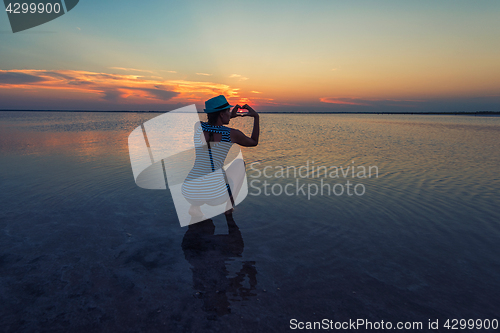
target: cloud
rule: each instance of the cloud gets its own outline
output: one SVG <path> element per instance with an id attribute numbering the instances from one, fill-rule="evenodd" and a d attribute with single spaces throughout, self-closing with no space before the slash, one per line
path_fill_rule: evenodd
<path id="1" fill-rule="evenodd" d="M 148 70 L 144 70 L 131 68 L 115 67 L 109 67 L 110 69 L 114 69 L 126 71 L 135 71 L 140 72 L 155 73 L 152 71 Z"/>
<path id="2" fill-rule="evenodd" d="M 288 105 L 290 105 L 284 102 L 275 102 L 274 99 L 270 98 L 256 97 L 251 97 L 251 99 L 245 98 L 246 99 L 245 103 L 248 104 L 252 105 L 256 107 L 262 107 L 277 106 L 275 105 L 281 106 Z M 241 99 L 239 103 L 242 103 Z"/>
<path id="3" fill-rule="evenodd" d="M 122 94 L 120 91 L 116 90 L 108 90 L 102 92 L 103 96 L 102 98 L 107 101 L 114 102 L 118 101 L 121 98 Z"/>
<path id="4" fill-rule="evenodd" d="M 170 100 L 170 99 L 179 95 L 179 94 L 180 93 L 171 91 L 159 89 L 140 89 L 142 90 L 149 93 L 153 95 L 157 98 L 165 101 Z"/>
<path id="5" fill-rule="evenodd" d="M 15 72 L 1 71 L 0 69 L 0 84 L 22 84 L 40 82 L 47 80 L 45 78 L 34 75 L 19 72 Z"/>
<path id="6" fill-rule="evenodd" d="M 74 76 L 65 74 L 63 72 L 53 71 L 44 71 L 43 74 L 46 75 L 47 75 L 53 78 L 67 80 L 72 80 Z"/>
<path id="7" fill-rule="evenodd" d="M 173 73 L 177 73 L 177 71 L 167 70 L 159 70 L 163 72 Z"/>
<path id="8" fill-rule="evenodd" d="M 228 77 L 233 78 L 237 78 L 241 81 L 248 80 L 248 78 L 238 74 L 233 74 Z"/>
<path id="9" fill-rule="evenodd" d="M 76 80 L 72 81 L 68 81 L 68 84 L 73 85 L 92 85 L 93 83 L 89 81 L 85 81 Z"/>
<path id="10" fill-rule="evenodd" d="M 201 73 L 196 73 L 197 75 L 206 76 L 210 76 L 213 74 Z"/>
<path id="11" fill-rule="evenodd" d="M 166 82 L 172 86 L 172 90 L 181 93 L 181 96 L 190 102 L 197 102 L 219 95 L 223 95 L 229 98 L 233 98 L 238 97 L 238 89 L 232 88 L 228 85 L 210 82 L 202 82 L 179 80 L 171 80 Z"/>
<path id="12" fill-rule="evenodd" d="M 251 93 L 260 94 L 263 92 L 255 91 L 251 91 Z"/>
<path id="13" fill-rule="evenodd" d="M 240 98 L 239 100 L 239 104 L 243 104 L 241 105 L 248 104 L 252 104 L 252 101 L 250 99 L 246 98 Z"/>
<path id="14" fill-rule="evenodd" d="M 111 107 L 111 103 L 115 104 L 115 109 L 133 108 L 133 105 L 161 105 L 167 101 L 178 104 L 197 103 L 217 95 L 224 95 L 229 98 L 238 98 L 238 90 L 227 85 L 211 82 L 204 82 L 181 80 L 166 80 L 160 77 L 133 75 L 125 75 L 97 72 L 66 70 L 0 70 L 0 96 L 12 95 L 11 100 L 21 108 L 28 103 L 28 99 L 32 102 L 37 100 L 54 105 L 58 104 L 57 100 L 79 100 L 81 105 L 104 103 L 102 109 Z M 41 103 L 39 108 L 51 109 L 49 107 L 45 107 Z M 78 105 L 73 108 L 78 110 Z"/>

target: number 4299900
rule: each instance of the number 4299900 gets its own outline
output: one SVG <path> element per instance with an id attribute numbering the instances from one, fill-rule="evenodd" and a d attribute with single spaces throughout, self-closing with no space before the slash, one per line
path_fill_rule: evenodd
<path id="1" fill-rule="evenodd" d="M 47 4 L 41 3 L 8 3 L 10 4 L 6 7 L 6 11 L 10 14 L 25 14 L 29 13 L 33 14 L 35 13 L 42 14 L 44 13 L 49 14 L 54 13 L 58 14 L 61 10 L 61 5 L 58 3 L 45 3 Z"/>

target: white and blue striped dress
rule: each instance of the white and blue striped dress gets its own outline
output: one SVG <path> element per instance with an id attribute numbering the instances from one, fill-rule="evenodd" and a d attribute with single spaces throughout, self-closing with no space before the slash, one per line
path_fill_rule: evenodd
<path id="1" fill-rule="evenodd" d="M 204 122 L 200 122 L 195 125 L 194 141 L 196 156 L 194 166 L 186 178 L 182 186 L 182 193 L 186 200 L 192 204 L 200 206 L 204 204 L 215 205 L 221 204 L 229 198 L 229 186 L 225 180 L 223 166 L 228 153 L 232 145 L 230 134 L 231 129 L 224 126 L 215 126 Z M 203 131 L 222 134 L 221 142 L 211 142 L 209 150 L 204 137 Z"/>

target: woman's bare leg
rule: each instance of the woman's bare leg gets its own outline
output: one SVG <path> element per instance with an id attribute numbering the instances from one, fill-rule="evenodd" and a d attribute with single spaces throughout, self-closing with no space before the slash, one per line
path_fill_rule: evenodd
<path id="1" fill-rule="evenodd" d="M 229 183 L 233 185 L 230 186 L 233 200 L 236 200 L 241 189 L 243 182 L 245 178 L 245 165 L 242 159 L 236 159 L 232 164 L 226 171 L 226 175 Z M 230 199 L 226 205 L 226 212 L 232 213 L 233 209 L 233 206 Z"/>
<path id="2" fill-rule="evenodd" d="M 188 211 L 191 216 L 195 217 L 199 217 L 203 216 L 203 212 L 201 210 L 200 206 L 191 205 L 191 206 Z"/>

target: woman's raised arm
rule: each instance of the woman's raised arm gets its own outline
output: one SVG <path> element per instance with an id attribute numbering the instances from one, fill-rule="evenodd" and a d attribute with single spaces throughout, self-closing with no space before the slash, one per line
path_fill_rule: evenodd
<path id="1" fill-rule="evenodd" d="M 249 147 L 257 146 L 258 144 L 260 130 L 259 121 L 259 117 L 258 113 L 246 104 L 241 109 L 246 109 L 249 111 L 247 116 L 254 117 L 254 122 L 253 129 L 251 137 L 247 137 L 245 134 L 238 130 L 234 129 L 231 130 L 231 141 L 238 144 L 242 146 Z"/>

